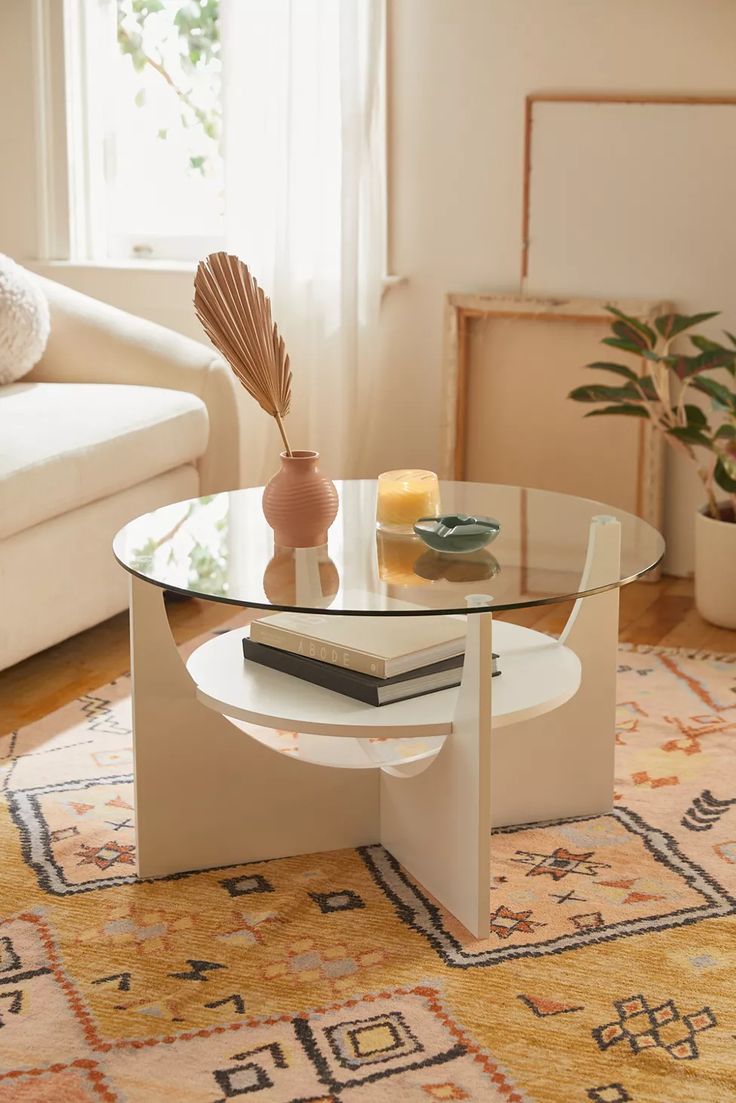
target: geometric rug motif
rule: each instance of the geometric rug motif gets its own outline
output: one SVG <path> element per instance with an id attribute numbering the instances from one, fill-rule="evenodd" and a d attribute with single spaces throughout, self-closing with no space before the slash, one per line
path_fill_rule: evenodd
<path id="1" fill-rule="evenodd" d="M 674 1058 L 680 1060 L 693 1060 L 699 1056 L 695 1035 L 718 1025 L 715 1017 L 709 1008 L 705 1007 L 696 1012 L 682 1015 L 671 999 L 655 1007 L 651 1007 L 645 997 L 638 995 L 613 1002 L 619 1018 L 614 1021 L 595 1028 L 593 1036 L 602 1051 L 625 1040 L 635 1054 L 647 1049 L 661 1047 Z"/>
<path id="2" fill-rule="evenodd" d="M 258 1103 L 379 1103 L 472 1100 L 495 1103 L 735 1103 L 736 954 L 736 657 L 625 647 L 619 652 L 614 812 L 605 816 L 496 830 L 491 841 L 490 938 L 475 941 L 378 845 L 144 880 L 136 879 L 129 678 L 125 676 L 42 719 L 0 739 L 0 1103 L 209 1103 L 253 1098 Z"/>
<path id="3" fill-rule="evenodd" d="M 446 966 L 463 968 L 492 965 L 511 959 L 534 957 L 730 914 L 736 910 L 736 900 L 679 850 L 673 837 L 648 826 L 635 812 L 619 806 L 611 816 L 590 817 L 551 825 L 498 829 L 493 836 L 493 870 L 495 883 L 491 893 L 491 933 L 489 939 L 469 942 L 467 932 L 406 875 L 393 857 L 381 845 L 358 848 L 373 877 L 394 904 L 401 919 L 430 942 Z"/>
<path id="4" fill-rule="evenodd" d="M 502 1070 L 451 1018 L 435 990 L 427 986 L 390 989 L 382 993 L 314 1009 L 292 1016 L 287 1014 L 195 1031 L 184 1030 L 149 1039 L 108 1041 L 101 1036 L 91 1011 L 66 977 L 50 932 L 42 918 L 28 913 L 0 927 L 4 937 L 17 948 L 18 963 L 4 980 L 13 989 L 0 995 L 1 1055 L 12 1070 L 0 1070 L 0 1103 L 104 1100 L 119 1101 L 152 1098 L 145 1094 L 152 1082 L 176 1084 L 182 1062 L 197 1071 L 176 1099 L 229 1099 L 262 1091 L 269 1100 L 321 1100 L 381 1097 L 381 1092 L 356 1090 L 384 1088 L 392 1097 L 442 1100 L 485 1099 L 521 1103 L 524 1097 L 513 1090 Z M 27 1063 L 25 1039 L 31 1016 L 45 1037 L 43 1063 Z M 16 998 L 5 1003 L 6 994 Z"/>
<path id="5" fill-rule="evenodd" d="M 135 839 L 133 813 L 133 783 L 130 774 L 102 780 L 64 781 L 8 793 L 8 808 L 19 832 L 25 860 L 36 872 L 40 883 L 48 892 L 61 895 L 123 884 L 135 879 Z"/>

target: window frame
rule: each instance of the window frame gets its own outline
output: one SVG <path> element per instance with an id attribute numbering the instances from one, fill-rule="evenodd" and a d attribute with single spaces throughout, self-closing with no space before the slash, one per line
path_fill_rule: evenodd
<path id="1" fill-rule="evenodd" d="M 68 63 L 68 42 L 78 31 L 82 5 L 90 0 L 29 0 L 32 8 L 33 59 L 35 94 L 34 108 L 36 157 L 37 267 L 41 270 L 61 266 L 81 271 L 92 268 L 108 272 L 113 269 L 147 271 L 158 274 L 154 279 L 168 271 L 195 270 L 196 258 L 226 244 L 224 237 L 188 235 L 192 248 L 184 250 L 167 242 L 181 242 L 181 236 L 130 240 L 128 254 L 93 257 L 81 229 L 80 204 L 89 202 L 89 168 L 86 164 L 81 179 L 79 169 L 73 181 L 70 174 L 74 171 L 69 120 L 74 106 L 73 97 L 81 94 L 81 88 L 73 89 Z M 392 263 L 391 164 L 389 129 L 391 116 L 390 5 L 392 0 L 387 0 L 384 54 L 385 167 L 386 213 L 383 244 L 386 272 L 383 282 L 384 292 L 407 283 L 407 277 L 394 272 Z"/>
<path id="2" fill-rule="evenodd" d="M 49 0 L 33 0 L 32 17 L 34 82 L 36 92 L 35 109 L 35 130 L 37 178 L 38 251 L 42 260 L 69 260 L 71 252 L 70 237 L 71 228 L 70 209 L 69 152 L 67 146 L 67 123 L 65 41 L 64 23 L 67 5 Z"/>
<path id="3" fill-rule="evenodd" d="M 106 155 L 103 136 L 90 133 L 90 113 L 85 106 L 89 91 L 90 68 L 85 49 L 91 21 L 102 20 L 101 10 L 91 14 L 91 0 L 32 0 L 37 164 L 38 259 L 43 262 L 61 262 L 76 266 L 124 267 L 170 266 L 177 269 L 184 265 L 194 267 L 199 257 L 225 245 L 224 235 L 203 234 L 151 235 L 137 234 L 109 235 L 104 219 L 104 160 Z"/>

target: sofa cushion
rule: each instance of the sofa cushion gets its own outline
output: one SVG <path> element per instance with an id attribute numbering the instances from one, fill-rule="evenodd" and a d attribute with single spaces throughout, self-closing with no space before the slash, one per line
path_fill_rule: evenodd
<path id="1" fill-rule="evenodd" d="M 27 374 L 42 356 L 48 339 L 50 323 L 49 306 L 43 290 L 36 276 L 0 252 L 0 384 L 11 383 Z"/>
<path id="2" fill-rule="evenodd" d="M 205 404 L 191 393 L 152 387 L 130 385 L 20 382 L 0 388 L 0 539 L 197 459 L 207 448 L 209 428 Z"/>

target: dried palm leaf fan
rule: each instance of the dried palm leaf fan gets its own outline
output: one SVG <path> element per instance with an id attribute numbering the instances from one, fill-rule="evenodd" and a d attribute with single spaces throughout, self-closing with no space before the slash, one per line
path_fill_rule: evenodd
<path id="1" fill-rule="evenodd" d="M 270 301 L 239 257 L 222 252 L 214 252 L 199 263 L 194 282 L 194 309 L 209 339 L 228 363 L 243 386 L 267 413 L 275 418 L 288 455 L 293 456 L 282 421 L 289 412 L 291 395 L 291 372 L 284 342 L 272 320 Z"/>

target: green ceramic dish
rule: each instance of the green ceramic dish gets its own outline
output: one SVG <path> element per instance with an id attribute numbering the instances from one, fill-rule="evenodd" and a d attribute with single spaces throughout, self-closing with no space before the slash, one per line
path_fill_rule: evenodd
<path id="1" fill-rule="evenodd" d="M 477 551 L 485 546 L 497 537 L 500 531 L 500 524 L 497 520 L 487 517 L 473 517 L 462 514 L 440 517 L 421 518 L 414 524 L 414 531 L 425 544 L 437 552 L 455 554 L 465 554 Z"/>
<path id="2" fill-rule="evenodd" d="M 495 557 L 487 550 L 483 549 L 462 555 L 456 554 L 445 554 L 428 549 L 420 555 L 413 567 L 414 573 L 420 577 L 430 581 L 465 582 L 485 580 L 493 577 L 499 573 L 501 568 Z"/>

